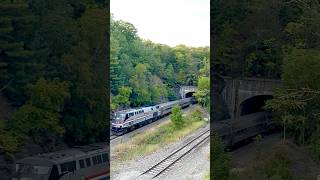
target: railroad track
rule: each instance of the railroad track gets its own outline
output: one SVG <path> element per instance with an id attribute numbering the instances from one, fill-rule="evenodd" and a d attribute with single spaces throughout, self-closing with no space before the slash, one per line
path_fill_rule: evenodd
<path id="1" fill-rule="evenodd" d="M 110 141 L 111 141 L 120 137 L 121 136 L 111 135 L 110 137 Z"/>
<path id="2" fill-rule="evenodd" d="M 171 167 L 182 158 L 185 156 L 194 149 L 201 145 L 204 142 L 210 137 L 210 130 L 206 130 L 199 135 L 183 146 L 173 152 L 165 158 L 150 168 L 140 175 L 140 176 L 144 175 L 148 175 L 152 176 L 152 179 L 157 177 L 165 172 L 169 170 L 170 166 Z"/>

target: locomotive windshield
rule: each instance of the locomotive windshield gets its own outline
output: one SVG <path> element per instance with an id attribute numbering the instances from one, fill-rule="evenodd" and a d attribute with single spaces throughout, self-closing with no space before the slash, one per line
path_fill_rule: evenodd
<path id="1" fill-rule="evenodd" d="M 126 114 L 122 113 L 116 113 L 114 119 L 114 123 L 121 123 L 125 120 Z"/>
<path id="2" fill-rule="evenodd" d="M 16 171 L 14 174 L 14 178 L 13 176 L 12 180 L 26 179 L 39 179 L 37 178 L 43 179 L 47 179 L 49 176 L 51 171 L 51 167 L 45 166 L 32 165 L 23 163 L 17 163 L 16 166 Z"/>
<path id="3" fill-rule="evenodd" d="M 17 173 L 26 174 L 33 174 L 44 175 L 49 174 L 50 168 L 51 167 L 43 166 L 36 166 L 25 164 L 16 164 L 16 171 Z"/>

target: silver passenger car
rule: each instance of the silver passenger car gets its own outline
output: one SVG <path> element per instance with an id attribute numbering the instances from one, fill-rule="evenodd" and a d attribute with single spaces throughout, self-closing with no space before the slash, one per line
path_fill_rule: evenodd
<path id="1" fill-rule="evenodd" d="M 16 162 L 16 171 L 12 180 L 110 180 L 109 155 L 109 149 L 106 143 L 100 143 L 98 144 L 93 144 L 85 146 L 79 146 L 64 150 L 51 153 L 41 154 L 31 157 L 27 157 Z"/>

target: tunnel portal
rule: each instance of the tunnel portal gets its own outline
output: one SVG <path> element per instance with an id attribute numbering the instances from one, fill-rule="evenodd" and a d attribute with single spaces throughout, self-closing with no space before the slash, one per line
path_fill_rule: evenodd
<path id="1" fill-rule="evenodd" d="M 265 111 L 263 108 L 265 106 L 265 102 L 268 100 L 273 98 L 273 96 L 271 95 L 257 95 L 259 96 L 254 96 L 250 98 L 247 99 L 241 103 L 239 108 L 240 114 L 240 116 L 246 115 L 258 112 Z"/>

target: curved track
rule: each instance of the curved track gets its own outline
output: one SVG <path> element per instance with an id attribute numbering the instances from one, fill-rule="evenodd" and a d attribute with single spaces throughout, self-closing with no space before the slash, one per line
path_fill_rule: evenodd
<path id="1" fill-rule="evenodd" d="M 140 176 L 145 175 L 151 175 L 152 177 L 152 179 L 157 177 L 165 172 L 177 162 L 186 155 L 194 149 L 201 145 L 204 142 L 209 139 L 210 135 L 210 130 L 206 130 L 186 144 L 170 154 L 170 155 L 163 159 L 140 175 Z"/>

